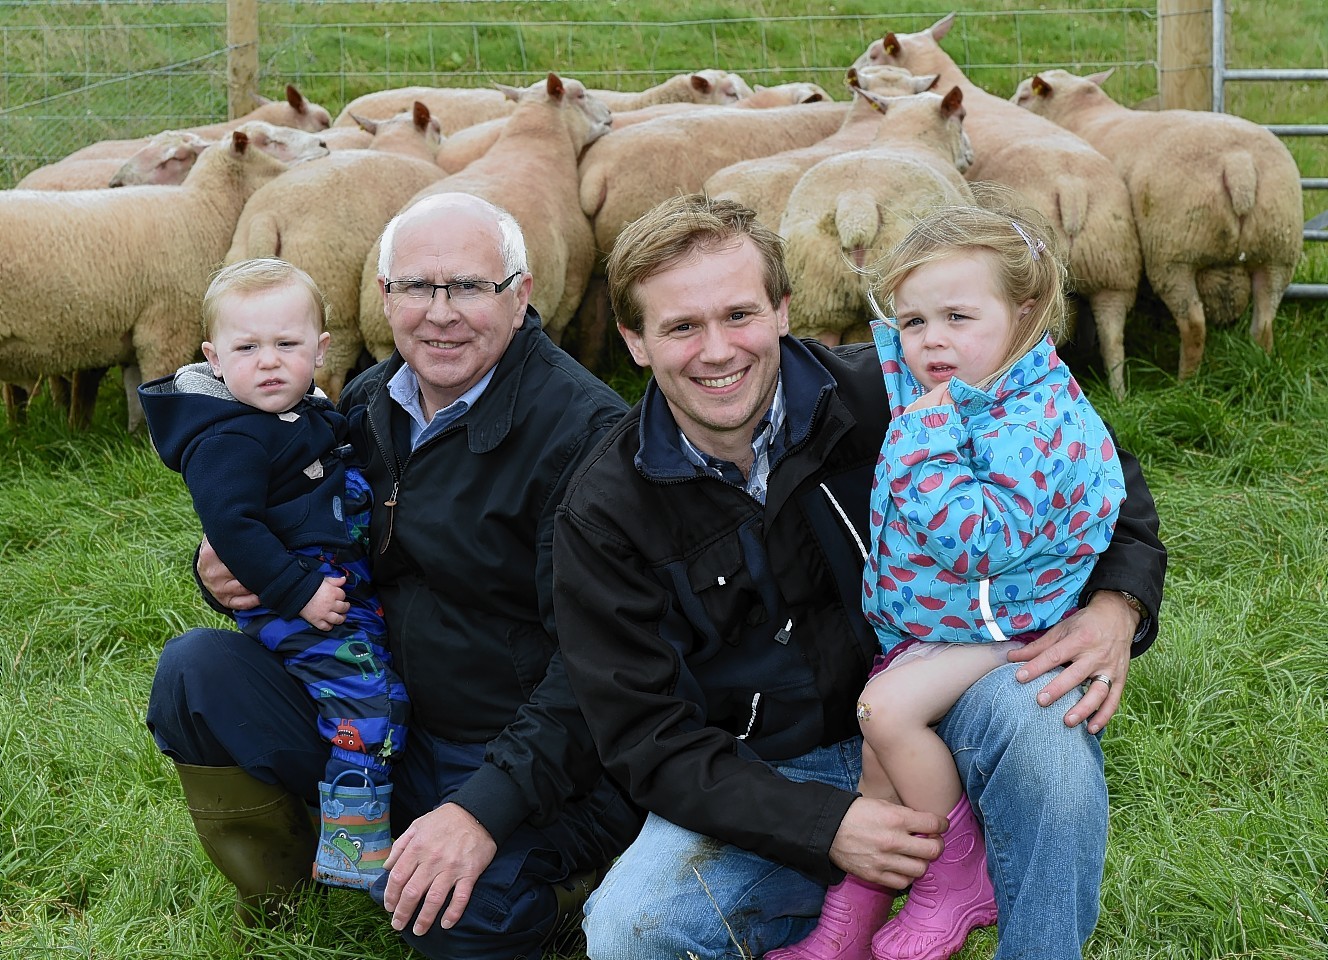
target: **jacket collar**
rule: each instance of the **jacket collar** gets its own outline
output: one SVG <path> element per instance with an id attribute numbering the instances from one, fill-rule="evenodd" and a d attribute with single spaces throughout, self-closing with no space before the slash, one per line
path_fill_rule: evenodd
<path id="1" fill-rule="evenodd" d="M 811 432 L 823 398 L 838 386 L 833 376 L 800 340 L 790 335 L 780 338 L 780 370 L 784 388 L 787 441 L 786 450 L 793 450 L 802 444 Z M 679 428 L 665 398 L 652 377 L 641 402 L 638 450 L 634 459 L 638 470 L 647 480 L 664 481 L 692 478 L 702 471 L 683 452 L 679 437 Z"/>
<path id="2" fill-rule="evenodd" d="M 525 319 L 499 360 L 492 380 L 478 401 L 444 432 L 462 428 L 466 430 L 468 447 L 473 453 L 480 454 L 491 452 L 500 445 L 510 432 L 515 418 L 515 407 L 527 358 L 546 337 L 542 330 L 542 321 L 533 307 L 528 306 Z M 388 394 L 387 385 L 392 375 L 405 363 L 400 354 L 394 350 L 376 390 L 375 401 L 380 413 L 387 413 L 390 418 L 408 416 Z"/>

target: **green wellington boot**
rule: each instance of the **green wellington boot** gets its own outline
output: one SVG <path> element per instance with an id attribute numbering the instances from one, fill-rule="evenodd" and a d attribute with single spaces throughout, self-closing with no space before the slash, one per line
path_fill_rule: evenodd
<path id="1" fill-rule="evenodd" d="M 274 921 L 288 896 L 310 882 L 317 837 L 306 803 L 280 786 L 263 783 L 238 767 L 205 767 L 176 763 L 176 767 L 194 825 L 207 856 L 237 890 L 236 916 L 247 927 Z"/>

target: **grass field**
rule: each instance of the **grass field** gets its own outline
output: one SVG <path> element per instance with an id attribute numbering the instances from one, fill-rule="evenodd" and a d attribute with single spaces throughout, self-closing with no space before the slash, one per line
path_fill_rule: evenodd
<path id="1" fill-rule="evenodd" d="M 1129 398 L 1113 400 L 1090 351 L 1070 349 L 1070 359 L 1124 446 L 1140 456 L 1155 494 L 1171 559 L 1159 641 L 1131 670 L 1123 704 L 1104 739 L 1113 813 L 1101 922 L 1085 953 L 1091 960 L 1319 960 L 1328 954 L 1328 592 L 1328 305 L 1286 304 L 1280 312 L 1271 357 L 1254 348 L 1241 328 L 1213 332 L 1200 375 L 1182 384 L 1173 379 L 1179 352 L 1171 323 L 1142 311 L 1127 330 Z M 284 929 L 232 940 L 228 886 L 207 862 L 193 835 L 172 770 L 152 746 L 141 720 L 156 654 L 165 638 L 213 618 L 196 597 L 187 566 L 199 532 L 180 479 L 162 468 L 145 437 L 124 434 L 124 403 L 114 376 L 104 386 L 92 430 L 72 434 L 42 396 L 24 426 L 0 425 L 0 697 L 8 719 L 0 729 L 0 958 L 150 958 L 263 956 L 283 960 L 408 956 L 366 898 L 340 889 L 304 901 Z M 798 1 L 629 3 L 590 1 L 542 4 L 264 4 L 277 19 L 393 22 L 415 18 L 639 21 L 828 14 L 826 5 Z M 1324 67 L 1327 56 L 1308 3 L 1235 4 L 1232 63 Z M 368 70 L 374 43 L 350 60 L 341 40 L 326 50 L 302 32 L 308 50 L 271 50 L 270 76 L 283 77 L 299 67 L 309 95 L 339 109 L 338 74 Z M 674 51 L 612 43 L 595 55 L 595 31 L 578 28 L 574 48 L 578 61 L 624 71 L 624 86 L 645 86 L 649 68 L 671 72 L 693 42 L 707 64 L 713 58 L 709 31 Z M 721 46 L 720 53 L 770 65 L 761 82 L 778 82 L 809 58 L 802 27 L 780 21 L 767 25 L 768 50 Z M 1321 93 L 1242 92 L 1249 114 L 1265 120 L 1323 122 Z M 0 26 L 91 20 L 94 4 L 0 4 Z M 215 4 L 95 5 L 124 22 L 217 19 Z M 1004 19 L 971 17 L 983 27 L 966 39 L 975 62 L 1010 63 L 1015 45 Z M 4 70 L 12 103 L 16 76 L 53 61 L 62 40 L 53 29 L 46 46 L 24 50 L 18 33 L 7 34 Z M 1035 42 L 1059 63 L 1069 61 L 1065 22 L 1030 16 L 1049 28 L 1041 40 L 1022 34 L 1024 59 Z M 918 29 L 949 7 L 919 0 L 899 29 Z M 991 957 L 994 934 L 972 937 L 963 960 Z M 1328 281 L 1319 250 L 1297 278 Z M 1124 41 L 1106 24 L 1093 42 L 1107 54 Z M 837 0 L 836 13 L 868 14 L 876 5 Z M 977 13 L 1021 8 L 1014 2 L 974 4 Z M 124 55 L 156 62 L 147 40 Z M 640 382 L 625 370 L 613 382 L 630 393 Z M 1151 92 L 1141 69 L 1130 72 L 1140 97 Z M 842 45 L 849 60 L 861 45 L 856 35 Z M 817 64 L 842 55 L 820 46 Z M 435 47 L 435 62 L 452 62 L 448 51 Z M 476 65 L 460 52 L 462 74 Z M 121 115 L 142 106 L 121 101 Z"/>

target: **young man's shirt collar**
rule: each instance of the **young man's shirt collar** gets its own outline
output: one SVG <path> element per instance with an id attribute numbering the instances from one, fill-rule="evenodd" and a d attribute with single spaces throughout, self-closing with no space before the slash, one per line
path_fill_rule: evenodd
<path id="1" fill-rule="evenodd" d="M 680 428 L 678 432 L 682 453 L 695 465 L 717 477 L 744 488 L 750 495 L 761 503 L 765 502 L 770 466 L 787 447 L 784 427 L 786 419 L 782 372 L 777 382 L 771 406 L 754 430 L 752 442 L 753 460 L 749 475 L 745 480 L 736 464 L 708 455 L 695 446 Z"/>

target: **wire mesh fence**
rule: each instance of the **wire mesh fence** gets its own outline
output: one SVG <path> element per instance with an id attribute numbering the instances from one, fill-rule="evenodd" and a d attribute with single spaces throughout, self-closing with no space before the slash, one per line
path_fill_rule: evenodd
<path id="1" fill-rule="evenodd" d="M 639 90 L 676 73 L 714 66 L 739 72 L 754 85 L 809 79 L 840 95 L 845 67 L 884 30 L 913 31 L 934 23 L 937 13 L 827 13 L 683 19 L 687 4 L 633 5 L 628 19 L 595 19 L 576 0 L 537 0 L 519 5 L 471 0 L 397 0 L 369 3 L 334 0 L 270 0 L 258 4 L 260 91 L 277 98 L 288 81 L 334 113 L 362 93 L 399 86 L 482 86 L 494 81 L 525 84 L 555 69 L 596 87 Z M 227 4 L 223 2 L 153 2 L 106 0 L 95 4 L 59 0 L 38 4 L 0 0 L 0 187 L 12 186 L 27 172 L 89 143 L 214 122 L 227 116 Z M 1117 90 L 1136 100 L 1155 91 L 1156 27 L 1152 8 L 1112 8 L 965 12 L 945 45 L 974 80 L 992 91 L 1008 93 L 1019 79 L 1040 68 L 1060 67 L 1078 71 L 1118 68 Z"/>

